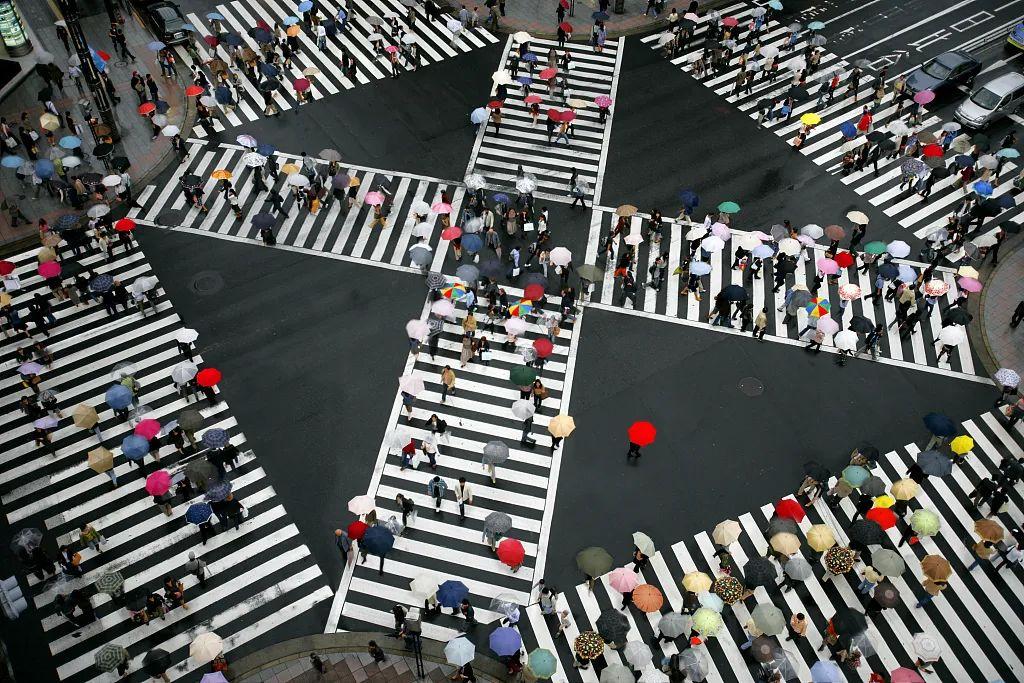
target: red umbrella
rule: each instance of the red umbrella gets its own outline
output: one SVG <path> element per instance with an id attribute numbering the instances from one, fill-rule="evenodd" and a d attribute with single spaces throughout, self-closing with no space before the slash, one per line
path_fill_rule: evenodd
<path id="1" fill-rule="evenodd" d="M 854 261 L 854 257 L 848 252 L 843 251 L 837 253 L 832 259 L 842 268 L 847 268 L 853 265 Z"/>
<path id="2" fill-rule="evenodd" d="M 575 112 L 568 110 L 562 112 L 560 116 L 560 122 L 566 122 L 564 123 L 572 122 L 576 117 Z"/>
<path id="3" fill-rule="evenodd" d="M 503 105 L 503 101 L 499 100 L 491 100 L 487 106 L 491 109 L 500 109 Z"/>
<path id="4" fill-rule="evenodd" d="M 203 94 L 203 88 L 198 85 L 189 85 L 185 90 L 186 96 L 194 97 Z"/>
<path id="5" fill-rule="evenodd" d="M 559 5 L 565 9 L 569 9 L 570 8 L 570 4 L 568 0 L 559 0 Z"/>
<path id="6" fill-rule="evenodd" d="M 885 508 L 873 508 L 865 514 L 866 518 L 877 523 L 884 530 L 892 528 L 896 525 L 897 519 L 896 515 L 891 509 Z"/>
<path id="7" fill-rule="evenodd" d="M 539 358 L 546 358 L 552 354 L 553 350 L 553 343 L 548 339 L 544 337 L 534 339 L 533 346 Z"/>
<path id="8" fill-rule="evenodd" d="M 270 25 L 263 19 L 259 19 L 256 23 L 256 27 L 263 29 L 267 31 L 271 31 L 272 29 Z"/>
<path id="9" fill-rule="evenodd" d="M 115 223 L 114 227 L 116 232 L 129 232 L 133 230 L 136 226 L 135 221 L 129 218 L 122 218 Z"/>
<path id="10" fill-rule="evenodd" d="M 539 74 L 539 78 L 544 79 L 552 79 L 557 73 L 557 68 L 549 67 L 542 70 Z"/>
<path id="11" fill-rule="evenodd" d="M 563 22 L 558 25 L 564 32 L 568 33 L 572 33 L 573 29 L 572 25 L 567 22 Z"/>
<path id="12" fill-rule="evenodd" d="M 646 421 L 639 421 L 632 424 L 628 430 L 628 435 L 629 441 L 643 447 L 655 442 L 656 433 L 656 429 L 654 425 Z"/>
<path id="13" fill-rule="evenodd" d="M 545 290 L 543 286 L 536 283 L 528 284 L 524 291 L 523 298 L 528 300 L 533 301 L 543 298 L 545 294 Z"/>
<path id="14" fill-rule="evenodd" d="M 100 58 L 105 62 L 111 61 L 111 57 L 109 53 L 97 49 L 95 51 Z"/>
<path id="15" fill-rule="evenodd" d="M 4 276 L 8 275 L 14 271 L 17 266 L 12 262 L 4 260 L 5 261 L 0 261 L 0 275 Z"/>
<path id="16" fill-rule="evenodd" d="M 562 112 L 557 109 L 549 109 L 547 113 L 548 118 L 556 122 L 560 122 L 561 120 Z"/>
<path id="17" fill-rule="evenodd" d="M 61 271 L 61 265 L 55 261 L 50 261 L 39 264 L 38 271 L 41 277 L 46 278 L 56 277 L 60 275 Z"/>
<path id="18" fill-rule="evenodd" d="M 542 102 L 542 98 L 538 95 L 534 94 L 530 94 L 523 99 L 526 104 L 538 104 Z"/>
<path id="19" fill-rule="evenodd" d="M 358 520 L 349 524 L 347 528 L 347 532 L 351 540 L 359 540 L 363 537 L 369 526 L 364 522 Z"/>
<path id="20" fill-rule="evenodd" d="M 202 38 L 209 46 L 214 48 L 217 47 L 219 41 L 217 37 L 212 35 L 207 35 Z"/>
<path id="21" fill-rule="evenodd" d="M 311 85 L 310 81 L 306 78 L 298 78 L 293 83 L 293 87 L 295 91 L 299 92 L 303 92 L 309 89 Z"/>
<path id="22" fill-rule="evenodd" d="M 161 425 L 156 419 L 143 419 L 134 429 L 134 434 L 142 437 L 148 440 L 156 436 L 161 431 Z"/>
<path id="23" fill-rule="evenodd" d="M 204 387 L 212 387 L 218 384 L 222 377 L 222 375 L 220 371 L 214 368 L 205 368 L 196 375 L 196 380 L 199 386 Z"/>
<path id="24" fill-rule="evenodd" d="M 461 236 L 463 232 L 461 228 L 457 226 L 450 226 L 442 231 L 441 234 L 442 239 L 449 240 L 453 240 Z"/>
<path id="25" fill-rule="evenodd" d="M 727 17 L 721 20 L 722 26 L 730 27 L 734 27 L 738 25 L 738 20 L 734 17 Z"/>
<path id="26" fill-rule="evenodd" d="M 146 479 L 145 488 L 148 493 L 155 496 L 163 495 L 169 491 L 171 484 L 171 474 L 165 470 L 159 470 L 149 475 Z"/>
<path id="27" fill-rule="evenodd" d="M 141 115 L 147 115 L 155 110 L 155 104 L 152 102 L 148 102 L 141 104 L 138 108 L 138 113 Z"/>
<path id="28" fill-rule="evenodd" d="M 942 147 L 938 144 L 933 143 L 925 146 L 922 150 L 925 157 L 940 157 L 944 156 L 944 151 Z"/>
<path id="29" fill-rule="evenodd" d="M 515 568 L 522 564 L 525 557 L 525 549 L 520 541 L 512 538 L 506 538 L 499 543 L 496 551 L 499 560 L 510 567 Z"/>
<path id="30" fill-rule="evenodd" d="M 783 498 L 776 502 L 775 507 L 776 514 L 780 517 L 791 519 L 797 522 L 801 522 L 805 516 L 805 512 L 802 505 L 792 498 Z"/>

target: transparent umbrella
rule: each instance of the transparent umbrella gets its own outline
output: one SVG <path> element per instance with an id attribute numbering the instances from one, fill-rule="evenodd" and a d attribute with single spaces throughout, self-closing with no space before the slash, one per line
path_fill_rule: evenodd
<path id="1" fill-rule="evenodd" d="M 33 528 L 25 528 L 19 530 L 14 534 L 10 545 L 12 552 L 17 554 L 20 549 L 24 549 L 27 553 L 40 545 L 44 534 L 39 529 Z"/>

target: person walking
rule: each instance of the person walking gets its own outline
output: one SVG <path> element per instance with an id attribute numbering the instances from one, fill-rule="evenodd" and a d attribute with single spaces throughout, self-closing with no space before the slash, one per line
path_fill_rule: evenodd
<path id="1" fill-rule="evenodd" d="M 428 494 L 434 499 L 435 507 L 435 513 L 440 515 L 443 500 L 446 495 L 448 490 L 448 486 L 440 476 L 435 476 L 428 482 L 427 489 Z"/>
<path id="2" fill-rule="evenodd" d="M 185 574 L 195 575 L 201 587 L 206 587 L 206 581 L 207 563 L 197 557 L 194 551 L 189 551 L 189 559 L 184 568 Z"/>
<path id="3" fill-rule="evenodd" d="M 641 446 L 638 444 L 633 442 L 629 442 L 629 447 L 627 453 L 627 461 L 634 457 L 638 462 L 641 455 Z"/>
<path id="4" fill-rule="evenodd" d="M 806 617 L 803 613 L 793 613 L 789 621 L 788 626 L 789 635 L 786 636 L 785 640 L 791 640 L 796 641 L 800 638 L 806 637 L 806 632 L 808 627 L 808 623 Z"/>
<path id="5" fill-rule="evenodd" d="M 465 505 L 473 503 L 473 493 L 471 488 L 464 477 L 460 477 L 456 486 L 455 495 L 459 506 L 460 518 L 465 519 Z"/>
<path id="6" fill-rule="evenodd" d="M 445 403 L 446 399 L 449 394 L 453 396 L 455 395 L 455 391 L 456 375 L 450 366 L 446 365 L 441 373 L 441 404 Z"/>
<path id="7" fill-rule="evenodd" d="M 927 593 L 915 604 L 915 608 L 922 608 L 930 602 L 944 590 L 948 587 L 948 581 L 933 578 L 926 576 L 921 584 Z"/>
<path id="8" fill-rule="evenodd" d="M 350 558 L 350 553 L 352 546 L 352 541 L 347 531 L 340 529 L 335 529 L 335 544 L 341 556 L 343 562 L 343 566 L 348 566 Z"/>
<path id="9" fill-rule="evenodd" d="M 405 529 L 415 522 L 416 516 L 416 509 L 415 504 L 411 499 L 400 493 L 396 497 L 395 501 L 402 515 L 402 520 L 403 530 L 399 535 L 403 534 Z"/>
<path id="10" fill-rule="evenodd" d="M 102 552 L 101 544 L 107 541 L 105 537 L 96 529 L 87 523 L 83 523 L 80 527 L 79 532 L 79 539 L 83 546 L 91 547 L 95 552 Z"/>

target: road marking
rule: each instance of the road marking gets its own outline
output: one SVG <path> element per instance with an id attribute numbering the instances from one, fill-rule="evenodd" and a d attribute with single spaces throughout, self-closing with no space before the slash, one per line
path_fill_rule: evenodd
<path id="1" fill-rule="evenodd" d="M 844 56 L 844 59 L 849 59 L 854 56 L 886 42 L 895 37 L 917 28 L 951 12 L 968 5 L 976 0 L 962 0 L 962 1 L 928 17 L 912 25 L 895 32 L 877 41 Z"/>
<path id="2" fill-rule="evenodd" d="M 869 0 L 871 1 L 862 4 L 854 9 L 847 12 L 832 19 L 822 22 L 827 25 L 835 21 L 837 21 L 862 10 L 882 0 Z"/>
<path id="3" fill-rule="evenodd" d="M 609 112 L 604 129 L 604 135 L 600 152 L 597 175 L 592 202 L 595 203 L 600 201 L 609 149 L 614 112 Z M 613 102 L 613 106 L 617 106 L 616 101 L 619 78 L 623 54 L 626 42 L 620 41 L 613 72 L 610 96 Z"/>
<path id="4" fill-rule="evenodd" d="M 480 124 L 469 159 L 464 177 L 472 173 L 476 165 L 489 120 L 489 117 Z M 504 69 L 507 63 L 507 56 L 512 46 L 512 36 L 509 35 L 502 52 L 502 60 L 499 70 Z"/>

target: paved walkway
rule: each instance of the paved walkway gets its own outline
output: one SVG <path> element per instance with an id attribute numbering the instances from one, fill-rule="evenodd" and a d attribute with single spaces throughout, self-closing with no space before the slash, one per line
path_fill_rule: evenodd
<path id="1" fill-rule="evenodd" d="M 318 681 L 348 683 L 405 683 L 417 680 L 415 674 L 415 663 L 413 659 L 390 656 L 385 662 L 378 664 L 367 654 L 332 654 L 325 656 L 321 655 L 327 671 L 322 675 L 313 670 L 309 658 L 301 659 L 269 668 L 255 675 L 241 679 L 238 683 L 312 683 Z M 423 662 L 427 680 L 440 682 L 447 678 L 446 673 L 439 664 L 432 662 Z"/>
<path id="2" fill-rule="evenodd" d="M 1009 326 L 1009 321 L 1018 303 L 1024 299 L 1024 280 L 1020 277 L 1024 269 L 1024 242 L 1012 235 L 1005 243 L 1013 249 L 1008 253 L 1004 252 L 996 269 L 988 275 L 980 306 L 983 335 L 988 352 L 999 366 L 1024 371 L 1024 325 L 1015 329 Z"/>

